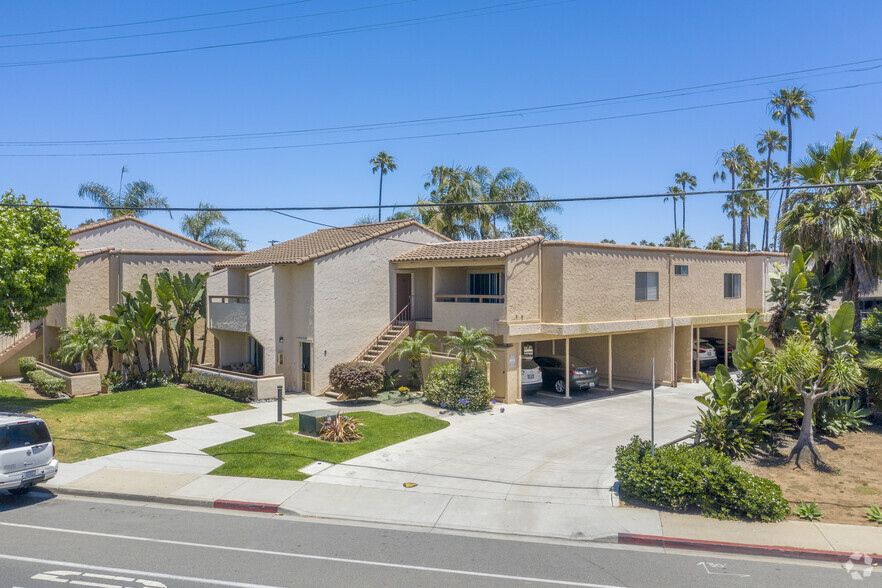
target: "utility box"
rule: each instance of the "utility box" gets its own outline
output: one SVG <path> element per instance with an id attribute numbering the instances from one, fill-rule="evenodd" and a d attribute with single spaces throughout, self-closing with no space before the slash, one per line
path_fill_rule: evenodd
<path id="1" fill-rule="evenodd" d="M 335 416 L 337 412 L 326 410 L 313 410 L 299 413 L 299 434 L 315 437 L 319 435 L 322 425 L 323 419 Z"/>

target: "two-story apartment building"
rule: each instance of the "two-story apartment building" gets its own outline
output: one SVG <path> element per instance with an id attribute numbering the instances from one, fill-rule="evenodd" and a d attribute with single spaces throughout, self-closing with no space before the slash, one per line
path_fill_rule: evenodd
<path id="1" fill-rule="evenodd" d="M 487 329 L 497 344 L 497 358 L 489 367 L 490 383 L 501 401 L 520 402 L 521 359 L 526 347 L 536 355 L 552 354 L 582 358 L 598 368 L 603 388 L 617 381 L 649 383 L 651 359 L 655 358 L 655 381 L 668 384 L 694 379 L 693 348 L 699 338 L 714 337 L 733 343 L 737 321 L 766 308 L 765 297 L 774 263 L 786 260 L 786 255 L 764 252 L 748 253 L 613 245 L 544 240 L 538 237 L 452 242 L 411 220 L 324 230 L 220 264 L 209 280 L 210 308 L 209 325 L 220 343 L 217 364 L 220 368 L 247 361 L 262 373 L 283 373 L 289 389 L 319 394 L 326 390 L 328 372 L 334 364 L 360 357 L 383 359 L 384 353 L 360 354 L 370 343 L 396 339 L 385 330 L 392 318 L 412 329 L 435 332 L 440 338 L 463 327 Z"/>
<path id="2" fill-rule="evenodd" d="M 75 253 L 80 257 L 77 265 L 70 273 L 65 298 L 49 308 L 43 320 L 23 327 L 20 335 L 0 342 L 0 376 L 18 376 L 17 358 L 30 354 L 48 362 L 52 351 L 58 347 L 58 339 L 61 329 L 67 326 L 72 318 L 80 314 L 109 315 L 114 306 L 122 300 L 121 292 L 134 292 L 138 287 L 142 276 L 146 274 L 153 284 L 154 276 L 166 268 L 173 273 L 179 271 L 192 274 L 211 271 L 215 263 L 241 256 L 242 252 L 222 251 L 131 216 L 123 216 L 82 226 L 71 231 L 70 239 L 76 242 Z M 208 351 L 213 354 L 213 339 L 209 336 L 207 341 L 198 345 L 208 345 Z M 98 362 L 99 371 L 106 369 L 106 354 Z M 160 365 L 167 366 L 165 354 L 161 348 Z"/>

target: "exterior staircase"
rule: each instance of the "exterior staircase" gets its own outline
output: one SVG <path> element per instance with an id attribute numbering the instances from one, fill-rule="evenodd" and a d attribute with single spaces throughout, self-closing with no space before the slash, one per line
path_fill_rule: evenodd
<path id="1" fill-rule="evenodd" d="M 375 364 L 380 364 L 392 354 L 400 341 L 409 336 L 413 329 L 413 323 L 405 318 L 410 316 L 408 305 L 384 328 L 378 336 L 353 359 L 354 362 L 365 362 Z M 330 384 L 323 391 L 323 395 L 337 397 L 336 393 L 332 392 Z"/>
<path id="2" fill-rule="evenodd" d="M 38 339 L 42 332 L 43 326 L 43 321 L 41 320 L 32 325 L 25 322 L 20 331 L 15 336 L 0 338 L 0 364 L 2 364 L 15 356 L 20 351 Z"/>

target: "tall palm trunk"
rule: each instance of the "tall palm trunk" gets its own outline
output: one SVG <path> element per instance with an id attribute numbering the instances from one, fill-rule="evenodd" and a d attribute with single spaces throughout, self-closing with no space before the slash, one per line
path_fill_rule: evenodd
<path id="1" fill-rule="evenodd" d="M 385 173 L 385 167 L 381 166 L 380 171 L 379 199 L 378 202 L 378 222 L 382 222 L 382 195 L 383 177 Z"/>
<path id="2" fill-rule="evenodd" d="M 779 218 L 784 202 L 789 199 L 790 193 L 791 176 L 792 172 L 791 164 L 792 160 L 792 131 L 791 108 L 787 107 L 787 125 L 788 133 L 787 156 L 787 171 L 785 177 L 785 181 L 786 191 L 783 195 L 783 199 L 779 199 Z"/>
<path id="3" fill-rule="evenodd" d="M 749 243 L 749 216 L 745 209 L 741 214 L 741 227 L 740 234 L 739 249 L 742 251 L 748 250 L 745 245 Z"/>
<path id="4" fill-rule="evenodd" d="M 681 217 L 682 224 L 682 228 L 685 235 L 686 231 L 686 216 L 685 187 L 684 183 L 683 190 L 683 195 L 681 196 L 682 202 L 682 219 Z"/>
<path id="5" fill-rule="evenodd" d="M 769 250 L 769 227 L 770 205 L 770 165 L 772 152 L 771 145 L 769 145 L 766 170 L 766 191 L 765 195 L 766 203 L 765 217 L 764 222 L 763 241 L 762 248 L 765 250 Z"/>
<path id="6" fill-rule="evenodd" d="M 731 209 L 732 219 L 732 250 L 735 251 L 736 243 L 736 222 L 735 199 L 735 172 L 731 170 L 732 188 L 732 192 L 730 196 Z"/>
<path id="7" fill-rule="evenodd" d="M 674 226 L 674 230 L 675 234 L 678 231 L 677 216 L 676 198 L 672 198 L 673 202 L 673 212 Z"/>

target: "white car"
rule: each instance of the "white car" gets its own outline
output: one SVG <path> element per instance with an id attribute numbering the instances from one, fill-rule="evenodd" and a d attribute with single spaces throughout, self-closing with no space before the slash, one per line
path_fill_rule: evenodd
<path id="1" fill-rule="evenodd" d="M 0 490 L 7 490 L 14 495 L 23 495 L 30 491 L 35 484 L 51 479 L 57 474 L 58 462 L 55 458 L 55 448 L 47 426 L 43 421 L 35 416 L 17 413 L 0 413 Z"/>
<path id="2" fill-rule="evenodd" d="M 698 346 L 693 348 L 693 362 L 697 359 L 700 365 L 713 364 L 717 364 L 717 357 L 715 348 L 709 343 L 702 341 Z"/>
<path id="3" fill-rule="evenodd" d="M 543 384 L 541 369 L 537 363 L 531 359 L 526 358 L 522 358 L 521 365 L 521 383 L 522 393 L 534 393 L 540 390 Z"/>

